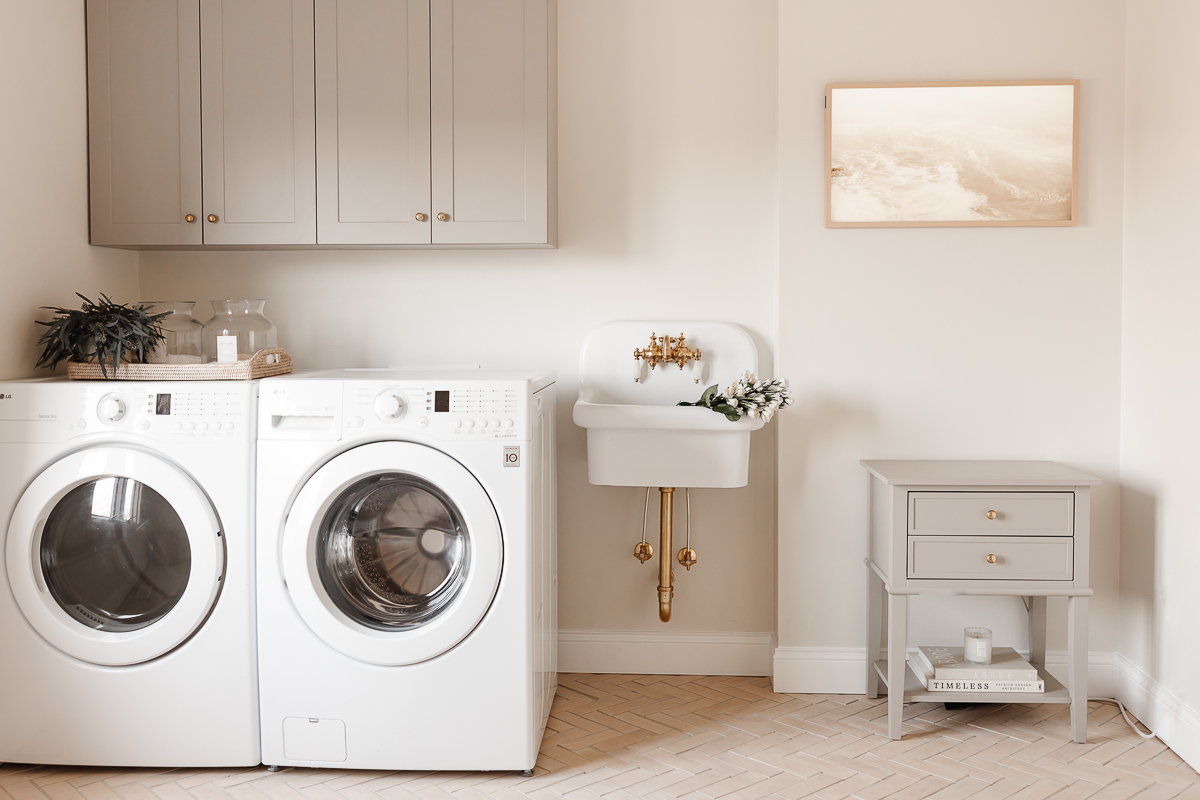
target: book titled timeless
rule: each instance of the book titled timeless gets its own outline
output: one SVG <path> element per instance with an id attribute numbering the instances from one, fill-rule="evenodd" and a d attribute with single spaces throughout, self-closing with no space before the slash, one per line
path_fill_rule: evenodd
<path id="1" fill-rule="evenodd" d="M 998 647 L 993 649 L 991 663 L 985 665 L 968 662 L 964 659 L 964 647 L 919 646 L 918 650 L 919 658 L 925 669 L 921 671 L 940 681 L 953 681 L 1034 682 L 1039 681 L 1038 671 L 1023 658 L 1012 647 Z"/>
<path id="2" fill-rule="evenodd" d="M 913 670 L 929 691 L 985 693 L 1045 693 L 1044 681 L 1037 677 L 1036 670 L 1010 648 L 998 648 L 993 651 L 993 665 L 967 665 L 962 660 L 962 648 L 920 647 L 917 653 L 908 657 Z M 957 663 L 959 667 L 944 667 L 948 669 L 965 669 L 979 674 L 973 677 L 959 678 L 945 678 L 940 675 L 940 668 L 932 667 L 930 662 L 938 664 Z M 1034 679 L 1013 679 L 1010 675 L 1028 676 L 1032 672 Z M 995 668 L 998 660 L 1005 665 L 1005 669 Z M 953 659 L 957 650 L 957 660 Z M 1016 662 L 1025 666 L 1020 668 Z"/>

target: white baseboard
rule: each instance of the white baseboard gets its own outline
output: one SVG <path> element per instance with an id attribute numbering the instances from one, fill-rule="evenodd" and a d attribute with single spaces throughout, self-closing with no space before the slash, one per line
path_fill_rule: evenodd
<path id="1" fill-rule="evenodd" d="M 1148 726 L 1181 758 L 1194 768 L 1200 770 L 1200 711 L 1186 704 L 1149 674 L 1123 656 L 1118 654 L 1115 661 L 1117 688 L 1117 696 L 1137 718 Z"/>
<path id="2" fill-rule="evenodd" d="M 770 633 L 637 631 L 609 630 L 559 630 L 558 672 L 648 674 L 770 676 L 775 637 Z"/>
<path id="3" fill-rule="evenodd" d="M 860 694 L 865 693 L 865 670 L 866 648 L 781 647 L 777 647 L 774 656 L 773 683 L 775 693 Z"/>
<path id="4" fill-rule="evenodd" d="M 773 675 L 774 691 L 781 693 L 857 694 L 865 693 L 866 669 L 866 648 L 777 647 L 775 651 Z M 1115 667 L 1117 656 L 1111 653 L 1090 653 L 1089 658 L 1088 678 L 1090 695 L 1113 697 L 1116 689 Z M 1067 659 L 1066 651 L 1047 651 L 1047 669 L 1061 681 L 1065 680 Z"/>

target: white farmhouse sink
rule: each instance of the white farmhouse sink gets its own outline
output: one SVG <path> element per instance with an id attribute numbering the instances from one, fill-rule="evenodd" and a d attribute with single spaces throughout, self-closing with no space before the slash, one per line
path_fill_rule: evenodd
<path id="1" fill-rule="evenodd" d="M 587 430 L 589 482 L 600 485 L 707 488 L 737 488 L 747 484 L 751 432 L 764 426 L 761 419 L 742 418 L 736 422 L 706 408 L 675 405 L 681 400 L 695 402 L 709 384 L 729 385 L 747 370 L 757 371 L 757 350 L 747 332 L 731 323 L 684 321 L 621 321 L 599 326 L 586 337 L 581 352 L 581 391 L 573 412 L 573 422 Z M 701 350 L 700 370 L 682 369 L 673 364 L 660 364 L 654 369 L 643 368 L 635 374 L 634 349 L 646 347 L 651 334 L 678 336 L 682 332 L 689 347 Z"/>

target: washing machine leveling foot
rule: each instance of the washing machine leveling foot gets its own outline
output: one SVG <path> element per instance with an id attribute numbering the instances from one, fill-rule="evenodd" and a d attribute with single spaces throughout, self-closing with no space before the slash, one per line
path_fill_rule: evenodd
<path id="1" fill-rule="evenodd" d="M 268 772 L 275 773 L 281 771 L 281 767 L 278 765 L 272 765 L 267 767 Z"/>
<path id="2" fill-rule="evenodd" d="M 528 769 L 521 772 L 523 777 L 531 777 L 535 774 L 533 769 Z"/>

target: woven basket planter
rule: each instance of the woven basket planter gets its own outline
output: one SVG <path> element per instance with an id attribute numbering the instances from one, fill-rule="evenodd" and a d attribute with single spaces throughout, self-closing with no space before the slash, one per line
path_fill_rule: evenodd
<path id="1" fill-rule="evenodd" d="M 233 363 L 181 364 L 120 364 L 115 371 L 109 366 L 107 377 L 102 371 L 99 363 L 68 362 L 67 376 L 73 380 L 194 381 L 250 380 L 292 373 L 292 359 L 284 348 L 266 348 L 259 351 L 250 359 Z"/>

